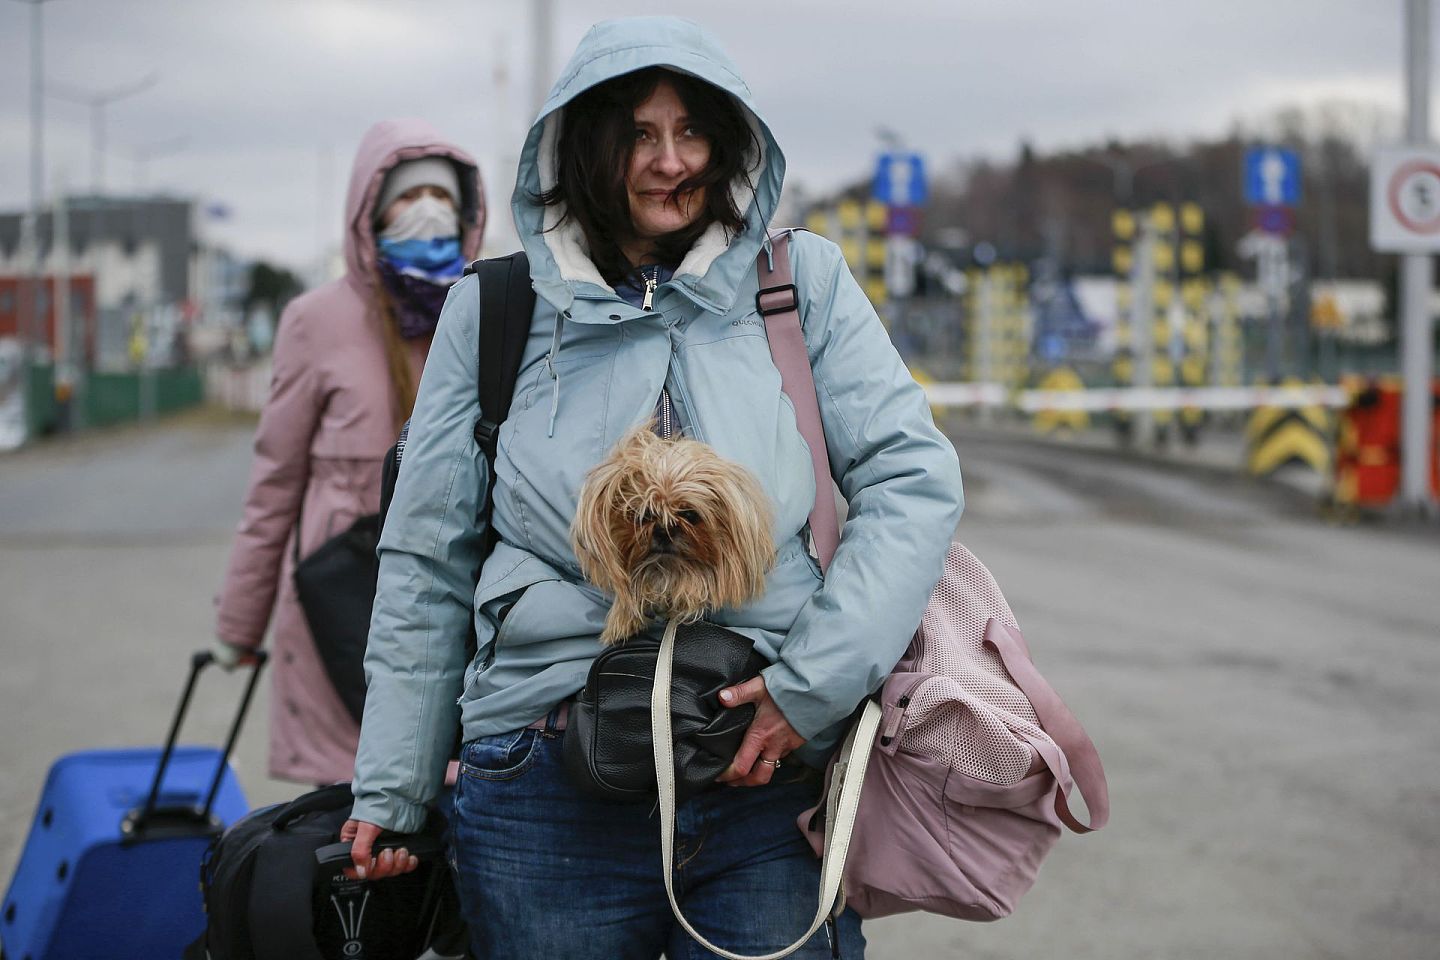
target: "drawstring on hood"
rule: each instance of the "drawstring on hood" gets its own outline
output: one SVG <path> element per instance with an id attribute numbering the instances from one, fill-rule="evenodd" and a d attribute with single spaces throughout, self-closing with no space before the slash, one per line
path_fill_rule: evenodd
<path id="1" fill-rule="evenodd" d="M 553 366 L 553 362 L 560 349 L 563 325 L 568 313 L 562 310 L 556 312 L 551 349 L 545 359 L 546 369 L 552 380 L 552 398 L 548 426 L 547 437 L 553 438 L 556 418 L 558 410 L 560 391 L 560 376 Z"/>

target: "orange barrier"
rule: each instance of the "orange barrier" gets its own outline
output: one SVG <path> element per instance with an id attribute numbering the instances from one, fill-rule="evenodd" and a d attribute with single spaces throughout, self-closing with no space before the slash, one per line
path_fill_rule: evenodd
<path id="1" fill-rule="evenodd" d="M 1352 401 L 1342 414 L 1336 449 L 1334 497 L 1338 505 L 1363 509 L 1376 509 L 1388 506 L 1400 490 L 1401 478 L 1401 420 L 1403 381 L 1394 375 L 1375 378 L 1347 377 L 1342 383 L 1351 393 Z M 1440 441 L 1440 378 L 1432 387 L 1434 397 L 1430 455 L 1431 493 L 1440 498 L 1440 458 L 1437 454 L 1437 445 Z"/>

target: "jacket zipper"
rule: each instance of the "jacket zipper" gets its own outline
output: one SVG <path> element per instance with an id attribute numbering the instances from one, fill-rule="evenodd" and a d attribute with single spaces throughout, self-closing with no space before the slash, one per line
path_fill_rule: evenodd
<path id="1" fill-rule="evenodd" d="M 674 437 L 676 432 L 675 427 L 673 404 L 670 398 L 667 387 L 662 387 L 660 406 L 661 414 L 659 428 L 660 436 L 667 439 Z"/>
<path id="2" fill-rule="evenodd" d="M 683 378 L 678 360 L 678 345 L 674 338 L 674 324 L 667 320 L 666 325 L 667 336 L 670 342 L 671 360 L 670 369 L 673 374 L 673 381 L 682 403 L 690 412 L 690 426 L 695 439 L 705 442 L 705 436 L 699 425 L 695 407 L 691 401 Z"/>

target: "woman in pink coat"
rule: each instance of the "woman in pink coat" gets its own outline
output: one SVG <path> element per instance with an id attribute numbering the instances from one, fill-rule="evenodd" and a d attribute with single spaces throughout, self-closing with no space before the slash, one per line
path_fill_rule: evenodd
<path id="1" fill-rule="evenodd" d="M 419 119 L 378 122 L 362 138 L 349 181 L 344 238 L 347 274 L 293 300 L 280 318 L 273 354 L 273 385 L 255 437 L 255 457 L 241 520 L 217 604 L 217 657 L 229 666 L 262 643 L 267 627 L 273 626 L 273 694 L 271 700 L 270 775 L 316 785 L 351 779 L 359 730 L 330 683 L 307 628 L 291 576 L 298 521 L 299 554 L 305 556 L 361 516 L 378 511 L 382 462 L 409 413 L 446 289 L 478 253 L 486 215 L 478 169 L 474 159 Z"/>

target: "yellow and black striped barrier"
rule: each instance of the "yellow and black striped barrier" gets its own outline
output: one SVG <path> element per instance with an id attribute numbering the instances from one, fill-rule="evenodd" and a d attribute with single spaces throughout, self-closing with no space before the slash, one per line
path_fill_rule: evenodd
<path id="1" fill-rule="evenodd" d="M 1061 429 L 1068 429 L 1079 431 L 1087 430 L 1090 425 L 1089 413 L 1081 409 L 1040 409 L 1033 416 L 1032 422 L 1035 429 L 1042 433 L 1054 433 Z M 1059 367 L 1047 374 L 1038 385 L 1038 390 L 1049 391 L 1080 391 L 1085 389 L 1085 385 L 1078 373 L 1067 367 Z"/>
<path id="2" fill-rule="evenodd" d="M 1323 477 L 1330 478 L 1333 458 L 1335 427 L 1332 414 L 1322 405 L 1301 406 L 1261 406 L 1252 413 L 1246 427 L 1246 469 L 1252 476 L 1265 477 L 1290 464 L 1300 464 L 1308 467 Z M 1291 378 L 1280 385 L 1286 387 L 1303 387 L 1302 381 Z"/>

